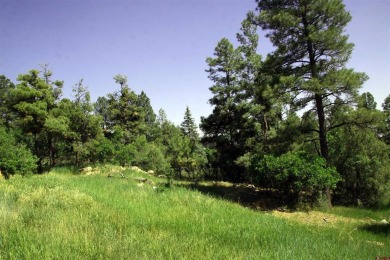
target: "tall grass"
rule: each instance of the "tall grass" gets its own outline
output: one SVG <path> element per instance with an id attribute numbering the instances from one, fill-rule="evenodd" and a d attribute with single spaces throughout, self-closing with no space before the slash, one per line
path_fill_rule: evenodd
<path id="1" fill-rule="evenodd" d="M 15 176 L 8 181 L 0 180 L 0 258 L 9 259 L 312 259 L 373 259 L 377 256 L 390 256 L 390 238 L 385 234 L 359 229 L 347 235 L 344 230 L 319 226 L 311 226 L 275 216 L 270 213 L 256 212 L 228 202 L 205 196 L 199 192 L 177 187 L 166 189 L 154 178 L 156 189 L 147 184 L 142 185 L 132 177 L 143 177 L 152 178 L 128 170 L 122 171 L 127 178 L 107 178 L 105 174 L 87 176 L 70 174 L 63 170 L 59 172 L 25 178 Z"/>

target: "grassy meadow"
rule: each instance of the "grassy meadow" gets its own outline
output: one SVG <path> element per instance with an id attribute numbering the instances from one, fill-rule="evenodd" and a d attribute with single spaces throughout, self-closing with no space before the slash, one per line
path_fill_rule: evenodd
<path id="1" fill-rule="evenodd" d="M 15 176 L 8 180 L 0 179 L 0 259 L 314 259 L 373 259 L 377 256 L 390 256 L 390 224 L 381 224 L 379 220 L 390 218 L 390 209 L 377 211 L 336 207 L 325 211 L 317 211 L 289 213 L 276 211 L 256 211 L 238 204 L 219 198 L 210 196 L 197 190 L 176 186 L 169 188 L 164 187 L 165 180 L 155 178 L 146 174 L 126 169 L 105 166 L 89 175 L 73 174 L 69 169 L 57 169 L 48 174 L 25 177 Z M 152 179 L 153 183 L 140 182 L 137 177 Z M 122 173 L 127 178 L 122 178 L 118 172 Z"/>

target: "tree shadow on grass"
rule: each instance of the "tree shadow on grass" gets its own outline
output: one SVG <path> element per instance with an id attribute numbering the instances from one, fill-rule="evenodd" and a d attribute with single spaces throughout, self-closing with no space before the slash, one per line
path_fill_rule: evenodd
<path id="1" fill-rule="evenodd" d="M 375 224 L 370 224 L 364 225 L 360 227 L 359 228 L 359 229 L 367 231 L 373 233 L 377 235 L 385 235 L 390 236 L 390 224 L 378 223 L 373 223 Z"/>
<path id="2" fill-rule="evenodd" d="M 195 190 L 212 197 L 223 199 L 232 202 L 237 203 L 245 207 L 251 208 L 251 209 L 267 211 L 272 210 L 286 210 L 286 203 L 281 192 L 270 190 L 258 189 L 249 185 L 225 185 L 218 182 L 213 184 L 191 183 L 183 183 L 175 185 Z"/>

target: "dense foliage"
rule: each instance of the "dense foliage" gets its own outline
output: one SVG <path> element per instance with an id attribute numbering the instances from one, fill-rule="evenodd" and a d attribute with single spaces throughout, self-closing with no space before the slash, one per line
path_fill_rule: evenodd
<path id="1" fill-rule="evenodd" d="M 25 145 L 16 143 L 14 136 L 6 131 L 6 129 L 0 126 L 0 173 L 4 175 L 7 179 L 11 175 L 18 173 L 24 175 L 35 173 L 36 169 L 36 157 L 27 149 Z"/>
<path id="2" fill-rule="evenodd" d="M 312 156 L 302 152 L 290 152 L 277 157 L 266 155 L 261 158 L 253 157 L 252 167 L 254 167 L 254 171 L 253 181 L 257 184 L 263 187 L 283 191 L 289 202 L 294 206 L 303 202 L 307 202 L 314 204 L 320 198 L 321 192 L 328 188 L 335 188 L 337 183 L 341 178 L 334 167 L 327 167 L 326 162 L 323 158 L 316 156 Z"/>
<path id="3" fill-rule="evenodd" d="M 142 92 L 138 95 L 127 86 L 127 77 L 123 75 L 116 75 L 113 80 L 120 85 L 120 90 L 109 94 L 105 97 L 99 97 L 96 103 L 91 102 L 88 90 L 81 79 L 73 88 L 73 99 L 61 98 L 62 81 L 51 81 L 52 72 L 44 65 L 44 71 L 32 70 L 26 74 L 21 74 L 18 78 L 19 84 L 14 85 L 11 81 L 4 76 L 0 77 L 2 90 L 0 100 L 2 116 L 0 132 L 0 148 L 2 152 L 0 158 L 0 169 L 5 176 L 17 173 L 23 174 L 36 172 L 40 173 L 56 165 L 70 164 L 80 168 L 88 164 L 105 163 L 111 163 L 126 166 L 134 165 L 158 174 L 198 178 L 203 176 L 203 167 L 206 161 L 206 155 L 200 142 L 194 120 L 188 107 L 186 111 L 182 127 L 176 126 L 166 118 L 165 112 L 161 110 L 158 117 L 154 113 L 146 93 Z"/>
<path id="4" fill-rule="evenodd" d="M 381 112 L 371 93 L 358 94 L 368 76 L 345 67 L 352 53 L 353 44 L 349 42 L 345 29 L 351 17 L 341 0 L 310 0 L 300 1 L 258 0 L 258 10 L 249 12 L 241 25 L 241 30 L 237 35 L 237 47 L 227 38 L 220 39 L 215 48 L 214 56 L 206 59 L 209 78 L 212 82 L 210 103 L 213 107 L 212 114 L 201 118 L 201 136 L 189 107 L 184 112 L 183 122 L 179 126 L 170 122 L 162 108 L 156 115 L 146 92 L 136 93 L 128 86 L 126 75 L 113 76 L 113 84 L 118 84 L 118 90 L 92 102 L 88 90 L 81 79 L 73 88 L 73 99 L 61 97 L 63 82 L 51 79 L 53 74 L 46 65 L 20 75 L 15 83 L 0 75 L 0 169 L 4 175 L 44 172 L 56 165 L 73 165 L 80 168 L 89 164 L 116 164 L 124 166 L 135 165 L 159 175 L 196 180 L 210 178 L 235 182 L 252 182 L 256 185 L 285 192 L 296 202 L 309 201 L 313 204 L 323 194 L 330 201 L 345 204 L 372 206 L 389 204 L 390 170 L 390 94 L 383 102 Z M 263 29 L 276 49 L 264 59 L 258 52 L 259 44 L 258 29 Z"/>
<path id="5" fill-rule="evenodd" d="M 204 133 L 202 143 L 216 152 L 209 157 L 213 169 L 212 176 L 236 182 L 243 181 L 254 182 L 260 186 L 283 190 L 297 194 L 311 194 L 313 190 L 324 191 L 326 200 L 349 205 L 363 205 L 388 204 L 388 192 L 390 173 L 388 137 L 389 133 L 389 98 L 382 104 L 383 112 L 377 110 L 376 103 L 370 92 L 359 95 L 359 89 L 368 78 L 365 74 L 349 69 L 346 65 L 352 53 L 353 44 L 349 42 L 345 29 L 351 17 L 341 0 L 299 1 L 258 0 L 257 13 L 249 12 L 237 36 L 238 45 L 236 49 L 227 38 L 220 39 L 215 48 L 214 56 L 207 59 L 209 77 L 212 81 L 210 104 L 214 106 L 212 114 L 201 119 L 201 128 Z M 257 28 L 262 28 L 276 49 L 264 59 L 257 53 L 258 45 Z M 329 182 L 322 183 L 324 175 L 329 178 Z M 315 193 L 312 198 L 319 198 Z"/>

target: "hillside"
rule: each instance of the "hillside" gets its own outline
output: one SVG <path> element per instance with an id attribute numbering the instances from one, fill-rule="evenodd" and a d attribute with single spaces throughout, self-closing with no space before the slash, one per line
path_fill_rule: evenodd
<path id="1" fill-rule="evenodd" d="M 0 259 L 177 259 L 360 259 L 373 259 L 377 256 L 390 256 L 390 226 L 379 222 L 384 218 L 389 220 L 390 210 L 375 211 L 343 208 L 334 208 L 326 212 L 290 213 L 275 211 L 261 212 L 244 207 L 239 204 L 209 196 L 199 191 L 176 186 L 169 188 L 164 187 L 165 180 L 126 168 L 105 167 L 89 175 L 73 174 L 65 169 L 57 169 L 48 174 L 26 177 L 14 176 L 9 180 L 0 180 Z M 152 182 L 148 183 L 140 182 L 137 178 L 149 178 Z"/>

